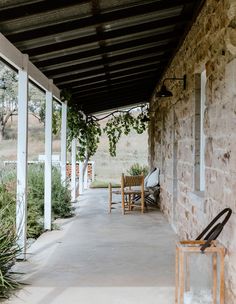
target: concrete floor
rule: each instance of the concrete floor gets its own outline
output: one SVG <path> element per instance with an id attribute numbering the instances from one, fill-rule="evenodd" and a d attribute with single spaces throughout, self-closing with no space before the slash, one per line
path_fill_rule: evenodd
<path id="1" fill-rule="evenodd" d="M 21 290 L 13 297 L 4 303 L 11 304 L 19 304 L 23 303 L 34 304 L 71 304 L 75 303 L 86 304 L 155 304 L 174 304 L 174 274 L 175 268 L 174 261 L 175 235 L 170 226 L 160 212 L 151 210 L 143 215 L 138 211 L 122 216 L 120 209 L 114 210 L 111 215 L 107 213 L 107 190 L 89 190 L 80 198 L 77 210 L 78 215 L 73 218 L 61 221 L 62 228 L 58 231 L 46 232 L 29 248 L 29 257 L 27 262 L 18 263 L 17 270 L 24 272 L 23 281 L 30 284 Z"/>

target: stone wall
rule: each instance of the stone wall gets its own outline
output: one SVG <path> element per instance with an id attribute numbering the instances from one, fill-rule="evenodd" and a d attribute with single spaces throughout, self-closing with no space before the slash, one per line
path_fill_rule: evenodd
<path id="1" fill-rule="evenodd" d="M 210 220 L 221 210 L 226 207 L 232 208 L 234 213 L 219 239 L 227 247 L 226 266 L 226 304 L 236 303 L 236 156 L 236 4 L 236 0 L 207 0 L 200 14 L 197 18 L 181 47 L 169 67 L 163 78 L 170 77 L 182 77 L 185 73 L 187 77 L 187 87 L 184 91 L 182 81 L 169 81 L 165 83 L 172 92 L 174 97 L 157 99 L 153 97 L 150 104 L 151 114 L 151 120 L 149 134 L 149 162 L 151 167 L 158 166 L 161 170 L 161 208 L 175 228 L 180 237 L 194 239 Z M 206 69 L 206 97 L 204 117 L 205 149 L 205 191 L 198 191 L 199 147 L 199 113 L 195 103 L 199 98 L 199 74 Z"/>

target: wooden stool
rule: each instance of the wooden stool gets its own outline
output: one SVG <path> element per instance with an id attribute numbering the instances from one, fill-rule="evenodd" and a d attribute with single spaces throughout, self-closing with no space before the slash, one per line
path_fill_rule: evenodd
<path id="1" fill-rule="evenodd" d="M 217 241 L 212 241 L 211 246 L 205 249 L 203 254 L 201 250 L 201 245 L 205 245 L 206 241 L 199 240 L 194 241 L 181 241 L 177 243 L 176 248 L 176 283 L 175 304 L 184 304 L 184 292 L 190 290 L 190 283 L 189 260 L 189 256 L 193 253 L 198 253 L 202 255 L 212 255 L 212 272 L 213 276 L 212 297 L 212 304 L 224 304 L 224 264 L 225 248 L 217 243 Z M 218 281 L 217 257 L 219 257 L 219 282 Z M 218 282 L 219 284 L 219 301 L 217 301 L 217 288 Z"/>

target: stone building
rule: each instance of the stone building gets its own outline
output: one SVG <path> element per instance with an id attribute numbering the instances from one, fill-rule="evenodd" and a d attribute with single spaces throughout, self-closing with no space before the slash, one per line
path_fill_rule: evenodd
<path id="1" fill-rule="evenodd" d="M 159 167 L 161 171 L 161 208 L 166 215 L 180 237 L 194 239 L 210 220 L 221 210 L 226 207 L 231 207 L 234 213 L 220 237 L 220 241 L 225 245 L 228 251 L 226 262 L 226 304 L 236 303 L 236 221 L 235 217 L 236 207 L 236 71 L 236 0 L 208 0 L 205 4 L 171 63 L 165 73 L 163 79 L 176 77 L 180 78 L 186 75 L 187 81 L 185 91 L 181 80 L 166 80 L 165 85 L 173 92 L 173 97 L 158 97 L 154 94 L 150 103 L 151 119 L 149 133 L 149 162 L 152 167 Z M 157 86 L 156 91 L 161 88 Z"/>
<path id="2" fill-rule="evenodd" d="M 0 60 L 9 64 L 18 74 L 18 146 L 17 229 L 20 247 L 24 249 L 23 258 L 26 258 L 27 188 L 28 85 L 31 81 L 44 92 L 46 101 L 45 126 L 45 206 L 44 230 L 51 230 L 51 190 L 52 126 L 52 102 L 56 99 L 62 106 L 61 165 L 62 180 L 66 180 L 66 144 L 67 104 L 64 99 L 77 111 L 82 110 L 87 116 L 133 105 L 142 105 L 150 100 L 149 155 L 150 167 L 159 167 L 161 172 L 161 188 L 160 199 L 161 209 L 181 239 L 194 239 L 217 213 L 226 207 L 233 209 L 233 215 L 218 239 L 227 247 L 226 264 L 226 304 L 236 304 L 236 298 L 236 166 L 236 0 L 106 0 L 68 1 L 8 0 L 0 2 L 1 15 L 0 26 Z M 166 98 L 156 96 L 164 80 L 168 89 L 172 91 L 173 96 Z M 76 139 L 74 138 L 72 148 L 73 172 L 76 172 Z M 60 90 L 67 92 L 71 93 L 61 98 Z M 157 80 L 158 86 L 150 99 Z M 1 80 L 3 91 L 5 86 L 4 78 Z M 186 75 L 186 87 L 182 84 Z M 76 174 L 72 174 L 75 186 Z"/>

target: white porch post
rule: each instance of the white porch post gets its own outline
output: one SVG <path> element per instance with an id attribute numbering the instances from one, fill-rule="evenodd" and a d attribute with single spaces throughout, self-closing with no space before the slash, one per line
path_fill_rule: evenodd
<path id="1" fill-rule="evenodd" d="M 77 141 L 75 138 L 72 140 L 71 155 L 71 195 L 72 201 L 75 201 L 76 199 L 76 149 Z"/>
<path id="2" fill-rule="evenodd" d="M 18 79 L 18 126 L 17 149 L 17 190 L 16 213 L 16 227 L 18 239 L 18 244 L 21 249 L 21 255 L 18 257 L 21 259 L 26 259 L 26 247 L 27 225 L 27 185 L 28 149 L 28 56 L 24 54 L 23 59 L 23 69 L 19 70 Z"/>
<path id="3" fill-rule="evenodd" d="M 67 155 L 67 116 L 67 105 L 66 101 L 65 104 L 63 101 L 62 106 L 62 113 L 61 132 L 61 182 L 64 183 L 65 183 L 66 179 L 66 173 Z"/>
<path id="4" fill-rule="evenodd" d="M 83 194 L 84 187 L 83 184 L 83 162 L 80 161 L 79 164 L 79 193 L 80 195 Z"/>
<path id="5" fill-rule="evenodd" d="M 94 182 L 95 178 L 95 162 L 93 161 L 91 162 L 92 174 L 92 182 Z"/>
<path id="6" fill-rule="evenodd" d="M 84 179 L 84 188 L 85 190 L 88 189 L 88 162 L 85 168 Z"/>
<path id="7" fill-rule="evenodd" d="M 52 179 L 52 107 L 53 103 L 52 84 L 52 80 L 49 80 L 49 90 L 46 91 L 46 104 L 45 127 L 45 167 L 44 190 L 44 229 L 47 230 L 51 230 L 51 201 Z"/>

